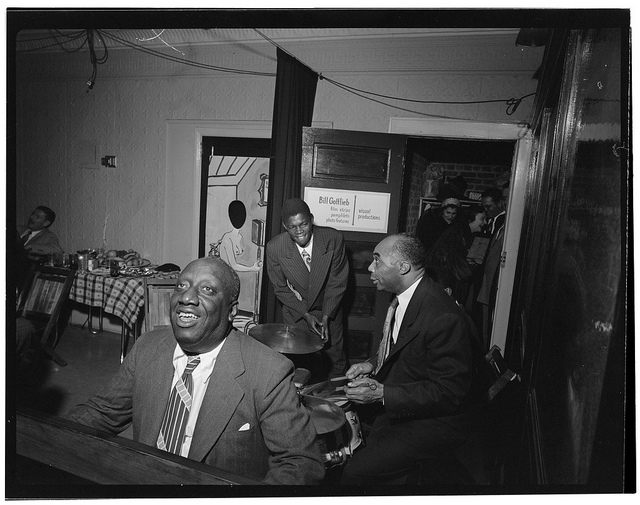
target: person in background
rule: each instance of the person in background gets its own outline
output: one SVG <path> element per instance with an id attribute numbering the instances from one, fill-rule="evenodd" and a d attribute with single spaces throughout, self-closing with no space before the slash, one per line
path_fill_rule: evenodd
<path id="1" fill-rule="evenodd" d="M 41 261 L 46 255 L 58 253 L 61 254 L 63 250 L 59 243 L 58 238 L 49 228 L 55 220 L 56 216 L 55 212 L 46 206 L 38 206 L 31 214 L 26 228 L 18 229 L 19 235 L 19 243 L 27 253 L 29 258 L 33 261 Z"/>
<path id="2" fill-rule="evenodd" d="M 449 198 L 442 201 L 442 206 L 423 213 L 417 224 L 415 234 L 422 243 L 427 252 L 444 232 L 456 223 L 461 206 L 460 201 L 455 198 Z"/>
<path id="3" fill-rule="evenodd" d="M 488 220 L 485 231 L 490 238 L 488 249 L 485 258 L 481 285 L 478 292 L 477 301 L 480 305 L 482 312 L 482 334 L 486 349 L 488 348 L 491 334 L 499 274 L 500 259 L 503 247 L 506 218 L 506 209 L 504 203 L 502 190 L 497 188 L 489 188 L 482 193 L 482 204 L 486 211 Z"/>
<path id="4" fill-rule="evenodd" d="M 490 236 L 494 236 L 497 230 L 499 230 L 504 225 L 506 218 L 506 212 L 503 200 L 502 190 L 498 188 L 488 188 L 481 194 L 481 203 L 485 210 L 487 220 L 484 231 Z"/>
<path id="5" fill-rule="evenodd" d="M 343 469 L 341 483 L 349 485 L 376 484 L 402 484 L 409 471 L 419 463 L 426 464 L 432 472 L 437 472 L 443 458 L 466 440 L 477 417 L 480 393 L 485 386 L 477 372 L 481 358 L 479 341 L 473 324 L 462 308 L 443 289 L 426 274 L 424 264 L 425 252 L 419 240 L 411 235 L 403 233 L 386 237 L 374 249 L 373 260 L 368 269 L 377 290 L 397 294 L 389 308 L 378 353 L 367 361 L 351 366 L 346 375 L 350 379 L 345 390 L 347 399 L 357 405 L 376 405 L 380 410 L 363 447 L 356 450 Z"/>
<path id="6" fill-rule="evenodd" d="M 294 369 L 290 360 L 249 336 L 233 328 L 232 322 L 236 314 L 240 284 L 237 273 L 220 258 L 207 257 L 190 262 L 180 274 L 170 302 L 171 328 L 150 331 L 139 338 L 107 388 L 101 393 L 72 409 L 69 414 L 70 420 L 117 435 L 133 423 L 133 440 L 224 470 L 269 484 L 319 484 L 325 472 L 314 426 L 307 411 L 301 404 L 293 380 Z"/>
<path id="7" fill-rule="evenodd" d="M 315 364 L 312 357 L 306 360 L 301 356 L 291 356 L 296 364 L 310 367 L 312 380 L 322 380 L 343 375 L 347 363 L 343 341 L 343 313 L 341 304 L 348 282 L 349 268 L 342 234 L 333 228 L 315 226 L 309 207 L 302 199 L 294 198 L 284 202 L 281 212 L 282 223 L 285 231 L 268 242 L 266 248 L 266 263 L 268 275 L 276 296 L 282 305 L 283 322 L 288 325 L 309 330 L 316 334 L 326 343 L 321 353 L 329 363 Z"/>

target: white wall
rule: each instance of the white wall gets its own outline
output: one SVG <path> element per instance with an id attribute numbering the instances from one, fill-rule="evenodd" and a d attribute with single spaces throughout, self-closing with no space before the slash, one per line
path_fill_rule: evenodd
<path id="1" fill-rule="evenodd" d="M 228 125 L 224 128 L 203 129 L 204 134 L 269 136 L 276 77 L 239 75 L 197 70 L 139 52 L 124 50 L 111 51 L 108 63 L 99 66 L 94 90 L 88 92 L 85 84 L 91 72 L 88 53 L 25 53 L 18 56 L 16 91 L 17 120 L 16 131 L 16 211 L 20 222 L 38 204 L 50 205 L 59 215 L 51 230 L 57 233 L 66 252 L 101 245 L 105 218 L 109 215 L 106 233 L 107 248 L 133 248 L 153 263 L 178 262 L 176 256 L 189 257 L 197 247 L 197 213 L 182 210 L 198 201 L 198 180 L 183 180 L 185 168 L 190 174 L 199 158 L 192 130 L 177 150 L 167 151 L 168 131 L 178 123 Z M 531 78 L 539 62 L 540 50 L 534 56 L 514 50 L 512 40 L 498 37 L 470 40 L 417 38 L 400 41 L 385 39 L 300 42 L 289 49 L 316 70 L 350 86 L 383 94 L 436 100 L 463 101 L 521 96 L 535 91 L 536 81 Z M 319 80 L 313 122 L 331 122 L 334 128 L 387 132 L 390 117 L 423 117 L 362 99 L 324 80 Z M 209 63 L 276 73 L 275 48 L 265 43 L 257 48 L 235 44 L 189 48 L 188 58 L 206 58 Z M 505 115 L 505 104 L 420 106 L 394 101 L 397 106 L 444 116 L 491 122 L 521 122 L 527 120 L 533 100 L 525 100 L 513 116 Z M 117 155 L 117 169 L 100 168 L 99 159 L 106 155 Z M 174 191 L 177 182 L 182 191 Z"/>

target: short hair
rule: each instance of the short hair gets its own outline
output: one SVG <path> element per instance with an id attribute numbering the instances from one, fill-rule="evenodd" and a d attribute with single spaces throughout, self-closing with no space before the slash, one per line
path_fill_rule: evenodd
<path id="1" fill-rule="evenodd" d="M 45 219 L 50 222 L 49 227 L 55 221 L 56 215 L 54 211 L 48 207 L 46 206 L 39 206 L 35 209 L 37 210 L 41 210 L 45 215 Z"/>
<path id="2" fill-rule="evenodd" d="M 305 201 L 299 198 L 293 198 L 284 202 L 283 206 L 281 210 L 281 218 L 284 223 L 289 217 L 295 216 L 299 214 L 303 214 L 307 217 L 311 217 L 311 212 L 309 207 Z"/>
<path id="3" fill-rule="evenodd" d="M 205 259 L 216 264 L 226 272 L 227 277 L 224 281 L 225 287 L 228 288 L 230 297 L 232 302 L 236 302 L 238 300 L 240 289 L 240 280 L 238 275 L 236 271 L 228 264 L 219 257 L 206 257 Z"/>
<path id="4" fill-rule="evenodd" d="M 496 203 L 500 203 L 503 199 L 501 189 L 495 188 L 491 187 L 493 188 L 488 188 L 483 191 L 480 198 L 484 198 L 488 197 L 492 198 L 493 202 Z"/>
<path id="5" fill-rule="evenodd" d="M 396 235 L 397 239 L 393 245 L 392 252 L 400 259 L 408 262 L 415 268 L 424 268 L 425 264 L 426 251 L 421 241 L 414 235 L 406 232 L 403 232 Z"/>
<path id="6" fill-rule="evenodd" d="M 467 219 L 469 223 L 474 222 L 477 215 L 480 214 L 485 214 L 486 212 L 484 208 L 480 205 L 474 205 L 469 207 L 466 211 L 466 213 Z"/>

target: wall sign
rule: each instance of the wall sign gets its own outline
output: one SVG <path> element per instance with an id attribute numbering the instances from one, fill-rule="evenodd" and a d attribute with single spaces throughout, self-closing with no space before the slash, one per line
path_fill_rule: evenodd
<path id="1" fill-rule="evenodd" d="M 368 192 L 316 187 L 307 187 L 304 191 L 304 199 L 314 216 L 314 223 L 321 226 L 326 226 L 345 231 L 355 231 L 375 233 L 387 233 L 390 202 L 391 193 Z"/>

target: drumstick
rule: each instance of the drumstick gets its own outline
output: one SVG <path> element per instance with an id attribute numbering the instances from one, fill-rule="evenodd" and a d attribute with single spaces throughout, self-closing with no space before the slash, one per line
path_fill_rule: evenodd
<path id="1" fill-rule="evenodd" d="M 348 377 L 346 376 L 341 376 L 339 377 L 335 377 L 330 379 L 330 381 L 334 382 L 335 381 L 339 381 L 348 379 Z"/>

